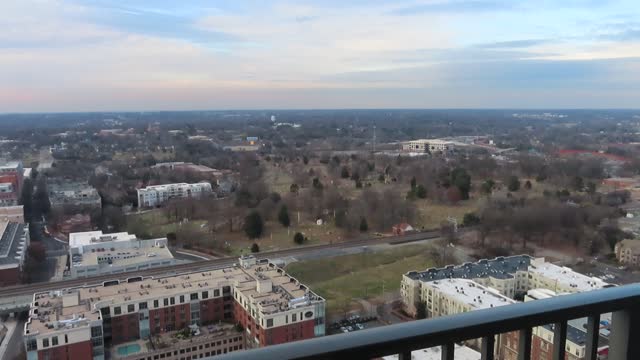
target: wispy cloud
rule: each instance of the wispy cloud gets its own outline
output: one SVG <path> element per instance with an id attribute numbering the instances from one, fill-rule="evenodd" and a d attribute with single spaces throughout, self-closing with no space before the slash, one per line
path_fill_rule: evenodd
<path id="1" fill-rule="evenodd" d="M 443 0 L 445 1 L 422 3 L 405 6 L 401 6 L 390 11 L 390 14 L 406 16 L 427 13 L 468 13 L 489 12 L 510 9 L 512 9 L 516 6 L 517 0 L 509 1 L 473 0 L 469 1 L 447 0 Z"/>
<path id="2" fill-rule="evenodd" d="M 526 39 L 522 40 L 517 40 L 486 43 L 476 45 L 476 47 L 486 49 L 504 49 L 523 48 L 527 48 L 539 45 L 546 44 L 551 42 L 551 40 L 545 39 Z"/>

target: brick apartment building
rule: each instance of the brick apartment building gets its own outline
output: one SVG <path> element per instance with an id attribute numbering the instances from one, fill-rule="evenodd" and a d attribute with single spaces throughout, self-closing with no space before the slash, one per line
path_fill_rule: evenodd
<path id="1" fill-rule="evenodd" d="M 42 359 L 49 358 L 81 360 L 88 359 L 100 360 L 106 358 L 124 360 L 176 359 L 182 360 L 213 356 L 243 349 L 295 341 L 324 335 L 325 301 L 273 264 L 246 256 L 234 267 L 162 278 L 93 286 L 47 293 L 35 294 L 29 318 L 24 329 L 24 338 L 28 359 Z"/>
<path id="2" fill-rule="evenodd" d="M 24 178 L 24 168 L 22 162 L 18 161 L 14 161 L 10 162 L 0 162 L 0 206 L 13 206 L 18 205 L 21 195 Z"/>

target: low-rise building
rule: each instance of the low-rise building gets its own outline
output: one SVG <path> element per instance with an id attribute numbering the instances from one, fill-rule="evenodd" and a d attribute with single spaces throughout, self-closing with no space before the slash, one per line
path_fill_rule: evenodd
<path id="1" fill-rule="evenodd" d="M 5 206 L 14 206 L 18 205 L 20 200 L 24 178 L 24 170 L 22 162 L 16 161 L 4 162 L 0 161 L 0 207 Z"/>
<path id="2" fill-rule="evenodd" d="M 100 231 L 89 231 L 91 232 L 72 233 L 69 236 L 70 275 L 74 278 L 114 273 L 133 272 L 156 267 L 175 265 L 175 260 L 168 248 L 166 238 L 146 240 L 137 239 L 135 235 L 123 233 L 104 234 Z"/>
<path id="3" fill-rule="evenodd" d="M 7 286 L 19 284 L 22 279 L 23 270 L 27 252 L 30 242 L 28 226 L 22 223 L 5 221 L 0 221 L 0 286 Z"/>
<path id="4" fill-rule="evenodd" d="M 410 152 L 427 152 L 436 153 L 438 152 L 443 153 L 450 152 L 454 150 L 454 143 L 446 140 L 436 139 L 419 139 L 402 143 L 402 150 Z"/>
<path id="5" fill-rule="evenodd" d="M 617 260 L 621 263 L 630 266 L 636 266 L 640 265 L 640 240 L 632 239 L 626 239 L 621 241 L 616 244 L 614 249 Z"/>
<path id="6" fill-rule="evenodd" d="M 0 221 L 7 221 L 20 223 L 24 223 L 24 210 L 23 205 L 19 205 L 15 206 L 0 207 Z"/>
<path id="7" fill-rule="evenodd" d="M 161 205 L 174 198 L 196 198 L 205 196 L 212 193 L 212 187 L 210 183 L 205 182 L 190 184 L 182 183 L 149 186 L 137 190 L 138 198 L 138 207 L 153 207 Z"/>
<path id="8" fill-rule="evenodd" d="M 442 347 L 438 346 L 435 347 L 412 351 L 410 360 L 442 360 Z M 462 345 L 455 344 L 454 346 L 455 360 L 481 360 L 481 353 L 466 346 Z M 400 355 L 391 355 L 383 357 L 383 360 L 398 360 Z"/>
<path id="9" fill-rule="evenodd" d="M 131 360 L 163 358 L 169 360 L 200 358 L 244 349 L 312 338 L 325 335 L 325 301 L 275 265 L 246 256 L 236 266 L 208 271 L 115 284 L 106 284 L 35 294 L 23 335 L 28 359 L 54 358 L 79 360 L 92 359 L 102 360 L 107 352 L 114 358 Z"/>
<path id="10" fill-rule="evenodd" d="M 150 167 L 153 169 L 162 170 L 180 171 L 202 176 L 207 176 L 213 178 L 218 178 L 230 173 L 230 171 L 224 171 L 216 169 L 211 168 L 203 165 L 194 164 L 189 162 L 167 162 L 163 163 L 158 163 Z"/>
<path id="11" fill-rule="evenodd" d="M 102 201 L 98 191 L 86 182 L 64 181 L 55 181 L 47 183 L 47 187 L 49 194 L 49 200 L 53 209 L 63 210 L 71 208 L 76 209 L 101 209 L 102 205 Z"/>
<path id="12" fill-rule="evenodd" d="M 473 263 L 467 263 L 457 266 L 452 265 L 442 268 L 433 268 L 422 271 L 412 271 L 402 276 L 401 293 L 405 306 L 410 314 L 416 314 L 415 304 L 421 302 L 421 289 L 423 284 L 431 281 L 452 278 L 470 279 L 482 285 L 495 289 L 505 296 L 513 298 L 517 295 L 524 295 L 528 290 L 542 288 L 564 293 L 574 293 L 603 288 L 611 285 L 596 277 L 587 276 L 576 272 L 571 269 L 546 262 L 544 258 L 534 258 L 528 255 L 519 255 L 508 257 L 499 257 L 490 260 L 483 259 Z"/>

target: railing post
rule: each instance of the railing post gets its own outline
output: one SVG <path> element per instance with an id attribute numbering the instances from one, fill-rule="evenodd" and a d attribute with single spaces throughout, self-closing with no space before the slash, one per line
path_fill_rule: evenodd
<path id="1" fill-rule="evenodd" d="M 491 336 L 486 336 L 482 338 L 481 349 L 481 360 L 493 360 L 494 358 L 495 344 L 495 336 L 493 335 L 489 335 Z"/>
<path id="2" fill-rule="evenodd" d="M 411 360 L 411 351 L 405 351 L 399 354 L 399 360 Z"/>
<path id="3" fill-rule="evenodd" d="M 597 353 L 599 337 L 599 329 L 600 315 L 592 315 L 588 317 L 587 324 L 587 333 L 585 349 L 585 360 L 597 360 Z"/>
<path id="4" fill-rule="evenodd" d="M 619 311 L 613 312 L 611 323 L 611 333 L 609 337 L 610 350 L 608 360 L 621 360 L 640 359 L 640 333 L 640 306 L 635 306 Z"/>
<path id="5" fill-rule="evenodd" d="M 531 354 L 532 332 L 532 328 L 527 328 L 519 330 L 518 354 L 518 360 L 531 360 Z"/>
<path id="6" fill-rule="evenodd" d="M 554 324 L 553 353 L 553 360 L 565 360 L 565 353 L 567 330 L 567 321 L 562 321 Z"/>
<path id="7" fill-rule="evenodd" d="M 441 346 L 441 360 L 454 360 L 454 358 L 455 344 L 451 342 Z"/>

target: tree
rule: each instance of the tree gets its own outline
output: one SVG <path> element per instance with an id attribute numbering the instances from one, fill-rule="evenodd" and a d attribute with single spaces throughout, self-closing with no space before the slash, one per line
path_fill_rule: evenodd
<path id="1" fill-rule="evenodd" d="M 290 225 L 290 217 L 288 211 L 288 209 L 286 205 L 282 205 L 279 212 L 278 216 L 278 220 L 282 225 L 283 226 L 288 228 Z"/>
<path id="2" fill-rule="evenodd" d="M 379 174 L 378 179 L 379 182 L 384 183 L 385 181 L 385 176 L 383 174 Z"/>
<path id="3" fill-rule="evenodd" d="M 175 232 L 171 232 L 166 234 L 166 237 L 168 241 L 169 245 L 174 246 L 177 244 L 177 236 Z"/>
<path id="4" fill-rule="evenodd" d="M 32 218 L 33 210 L 33 184 L 30 178 L 26 178 L 23 183 L 22 194 L 21 194 L 24 213 L 24 217 L 26 222 L 31 222 Z"/>
<path id="5" fill-rule="evenodd" d="M 590 181 L 589 181 L 586 186 L 587 188 L 587 193 L 591 195 L 595 194 L 596 190 L 596 185 L 594 182 Z"/>
<path id="6" fill-rule="evenodd" d="M 417 186 L 416 185 L 417 182 L 415 177 L 416 176 L 412 177 L 411 182 L 410 180 L 411 189 L 413 189 Z"/>
<path id="7" fill-rule="evenodd" d="M 347 166 L 343 166 L 341 170 L 341 178 L 346 179 L 350 177 L 349 168 L 348 170 Z"/>
<path id="8" fill-rule="evenodd" d="M 572 185 L 574 190 L 577 191 L 583 191 L 584 187 L 584 182 L 583 178 L 579 176 L 575 176 L 572 180 Z"/>
<path id="9" fill-rule="evenodd" d="M 471 186 L 471 177 L 464 168 L 457 168 L 452 171 L 451 176 L 451 184 L 459 189 L 461 196 L 462 200 L 469 200 L 469 193 Z"/>
<path id="10" fill-rule="evenodd" d="M 532 182 L 531 184 L 530 180 L 527 180 L 524 185 L 525 190 L 531 190 L 532 188 Z"/>
<path id="11" fill-rule="evenodd" d="M 320 190 L 324 189 L 323 188 L 323 185 L 317 177 L 313 179 L 313 183 L 312 184 L 313 188 Z"/>
<path id="12" fill-rule="evenodd" d="M 520 182 L 517 176 L 510 176 L 508 180 L 508 190 L 512 192 L 518 191 L 520 188 Z"/>
<path id="13" fill-rule="evenodd" d="M 254 242 L 251 247 L 251 251 L 252 253 L 256 253 L 260 252 L 260 249 L 258 244 Z"/>
<path id="14" fill-rule="evenodd" d="M 368 224 L 365 218 L 363 216 L 361 219 L 359 228 L 360 232 L 367 232 L 368 230 Z"/>
<path id="15" fill-rule="evenodd" d="M 480 223 L 480 219 L 475 213 L 471 212 L 470 213 L 466 213 L 463 218 L 463 225 L 466 226 L 474 226 L 479 224 Z"/>
<path id="16" fill-rule="evenodd" d="M 355 187 L 359 189 L 361 189 L 363 186 L 362 182 L 360 182 L 362 181 L 358 179 L 356 180 L 355 181 Z"/>
<path id="17" fill-rule="evenodd" d="M 426 307 L 426 303 L 422 301 L 416 305 L 416 318 L 417 320 L 426 319 L 427 317 Z"/>
<path id="18" fill-rule="evenodd" d="M 246 216 L 245 221 L 243 228 L 247 236 L 251 239 L 255 239 L 261 237 L 264 230 L 264 225 L 263 220 L 260 214 L 256 211 L 252 211 L 249 215 Z"/>
<path id="19" fill-rule="evenodd" d="M 290 188 L 290 192 L 293 193 L 297 194 L 299 190 L 299 186 L 298 185 L 294 183 L 295 184 L 291 184 Z"/>
<path id="20" fill-rule="evenodd" d="M 303 156 L 303 157 L 302 159 L 304 164 L 307 165 L 309 161 L 308 157 L 307 156 Z"/>
<path id="21" fill-rule="evenodd" d="M 28 250 L 29 257 L 36 261 L 36 262 L 41 263 L 45 261 L 46 259 L 46 253 L 45 248 L 42 243 L 37 242 L 39 243 L 34 242 L 29 245 Z"/>
<path id="22" fill-rule="evenodd" d="M 427 196 L 427 191 L 425 187 L 421 184 L 416 187 L 415 188 L 415 194 L 418 198 L 423 199 L 425 199 Z"/>
<path id="23" fill-rule="evenodd" d="M 295 243 L 299 245 L 303 244 L 305 239 L 303 234 L 299 232 L 296 232 L 293 239 Z"/>
<path id="24" fill-rule="evenodd" d="M 481 186 L 481 189 L 483 193 L 487 194 L 491 194 L 495 186 L 495 182 L 491 179 L 486 179 Z"/>

